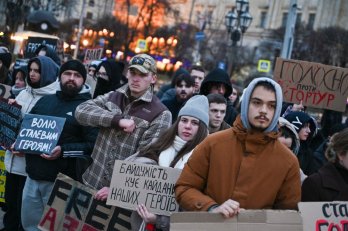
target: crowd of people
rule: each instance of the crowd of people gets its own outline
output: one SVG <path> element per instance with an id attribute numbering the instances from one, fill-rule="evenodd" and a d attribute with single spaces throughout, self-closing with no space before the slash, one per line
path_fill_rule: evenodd
<path id="1" fill-rule="evenodd" d="M 299 201 L 348 201 L 348 130 L 341 113 L 325 110 L 319 124 L 301 103 L 295 104 L 284 103 L 281 86 L 270 77 L 259 77 L 252 80 L 244 89 L 231 83 L 229 74 L 221 69 L 205 70 L 204 66 L 193 66 L 188 70 L 180 68 L 173 74 L 171 83 L 163 86 L 155 93 L 154 88 L 158 77 L 156 61 L 148 54 L 137 54 L 126 64 L 111 59 L 98 61 L 86 67 L 79 60 L 60 61 L 48 47 L 40 46 L 36 56 L 30 59 L 26 65 L 11 68 L 12 56 L 6 47 L 0 47 L 0 83 L 11 86 L 11 94 L 8 104 L 20 104 L 22 116 L 27 113 L 63 117 L 66 121 L 57 145 L 52 152 L 35 155 L 15 150 L 14 146 L 6 147 L 5 161 L 6 171 L 4 230 L 36 230 L 58 173 L 62 173 L 96 190 L 95 199 L 102 201 L 107 201 L 115 159 L 182 169 L 181 174 L 175 186 L 175 198 L 183 211 L 206 211 L 220 214 L 227 218 L 235 216 L 243 209 L 296 209 Z M 144 222 L 148 230 L 169 230 L 170 217 L 151 213 L 143 203 L 131 215 L 132 230 L 138 230 Z"/>

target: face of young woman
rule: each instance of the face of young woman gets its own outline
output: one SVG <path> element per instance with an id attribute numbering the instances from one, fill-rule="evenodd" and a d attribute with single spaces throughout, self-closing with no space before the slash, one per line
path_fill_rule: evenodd
<path id="1" fill-rule="evenodd" d="M 178 126 L 178 136 L 182 139 L 186 141 L 189 141 L 193 139 L 197 133 L 199 126 L 199 121 L 197 118 L 189 116 L 181 116 L 180 119 Z"/>

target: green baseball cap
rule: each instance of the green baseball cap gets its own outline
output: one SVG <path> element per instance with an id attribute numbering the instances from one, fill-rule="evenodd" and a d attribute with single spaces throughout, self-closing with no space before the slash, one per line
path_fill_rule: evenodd
<path id="1" fill-rule="evenodd" d="M 139 54 L 135 56 L 130 59 L 129 64 L 128 70 L 130 68 L 134 68 L 140 71 L 141 72 L 146 74 L 150 72 L 157 73 L 157 69 L 155 60 L 150 56 L 146 54 Z"/>

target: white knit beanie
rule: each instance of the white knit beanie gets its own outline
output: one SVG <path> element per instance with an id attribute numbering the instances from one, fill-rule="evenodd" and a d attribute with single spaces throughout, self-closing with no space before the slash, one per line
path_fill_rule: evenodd
<path id="1" fill-rule="evenodd" d="M 183 116 L 191 116 L 196 118 L 203 122 L 208 128 L 209 120 L 209 105 L 207 97 L 203 95 L 195 95 L 189 99 L 181 109 L 179 112 L 178 117 Z"/>

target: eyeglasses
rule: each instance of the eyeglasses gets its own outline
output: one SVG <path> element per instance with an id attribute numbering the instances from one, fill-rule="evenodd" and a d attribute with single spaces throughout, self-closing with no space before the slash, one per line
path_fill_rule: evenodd
<path id="1" fill-rule="evenodd" d="M 131 60 L 130 65 L 143 65 L 145 61 L 145 59 L 141 57 L 135 57 Z"/>

